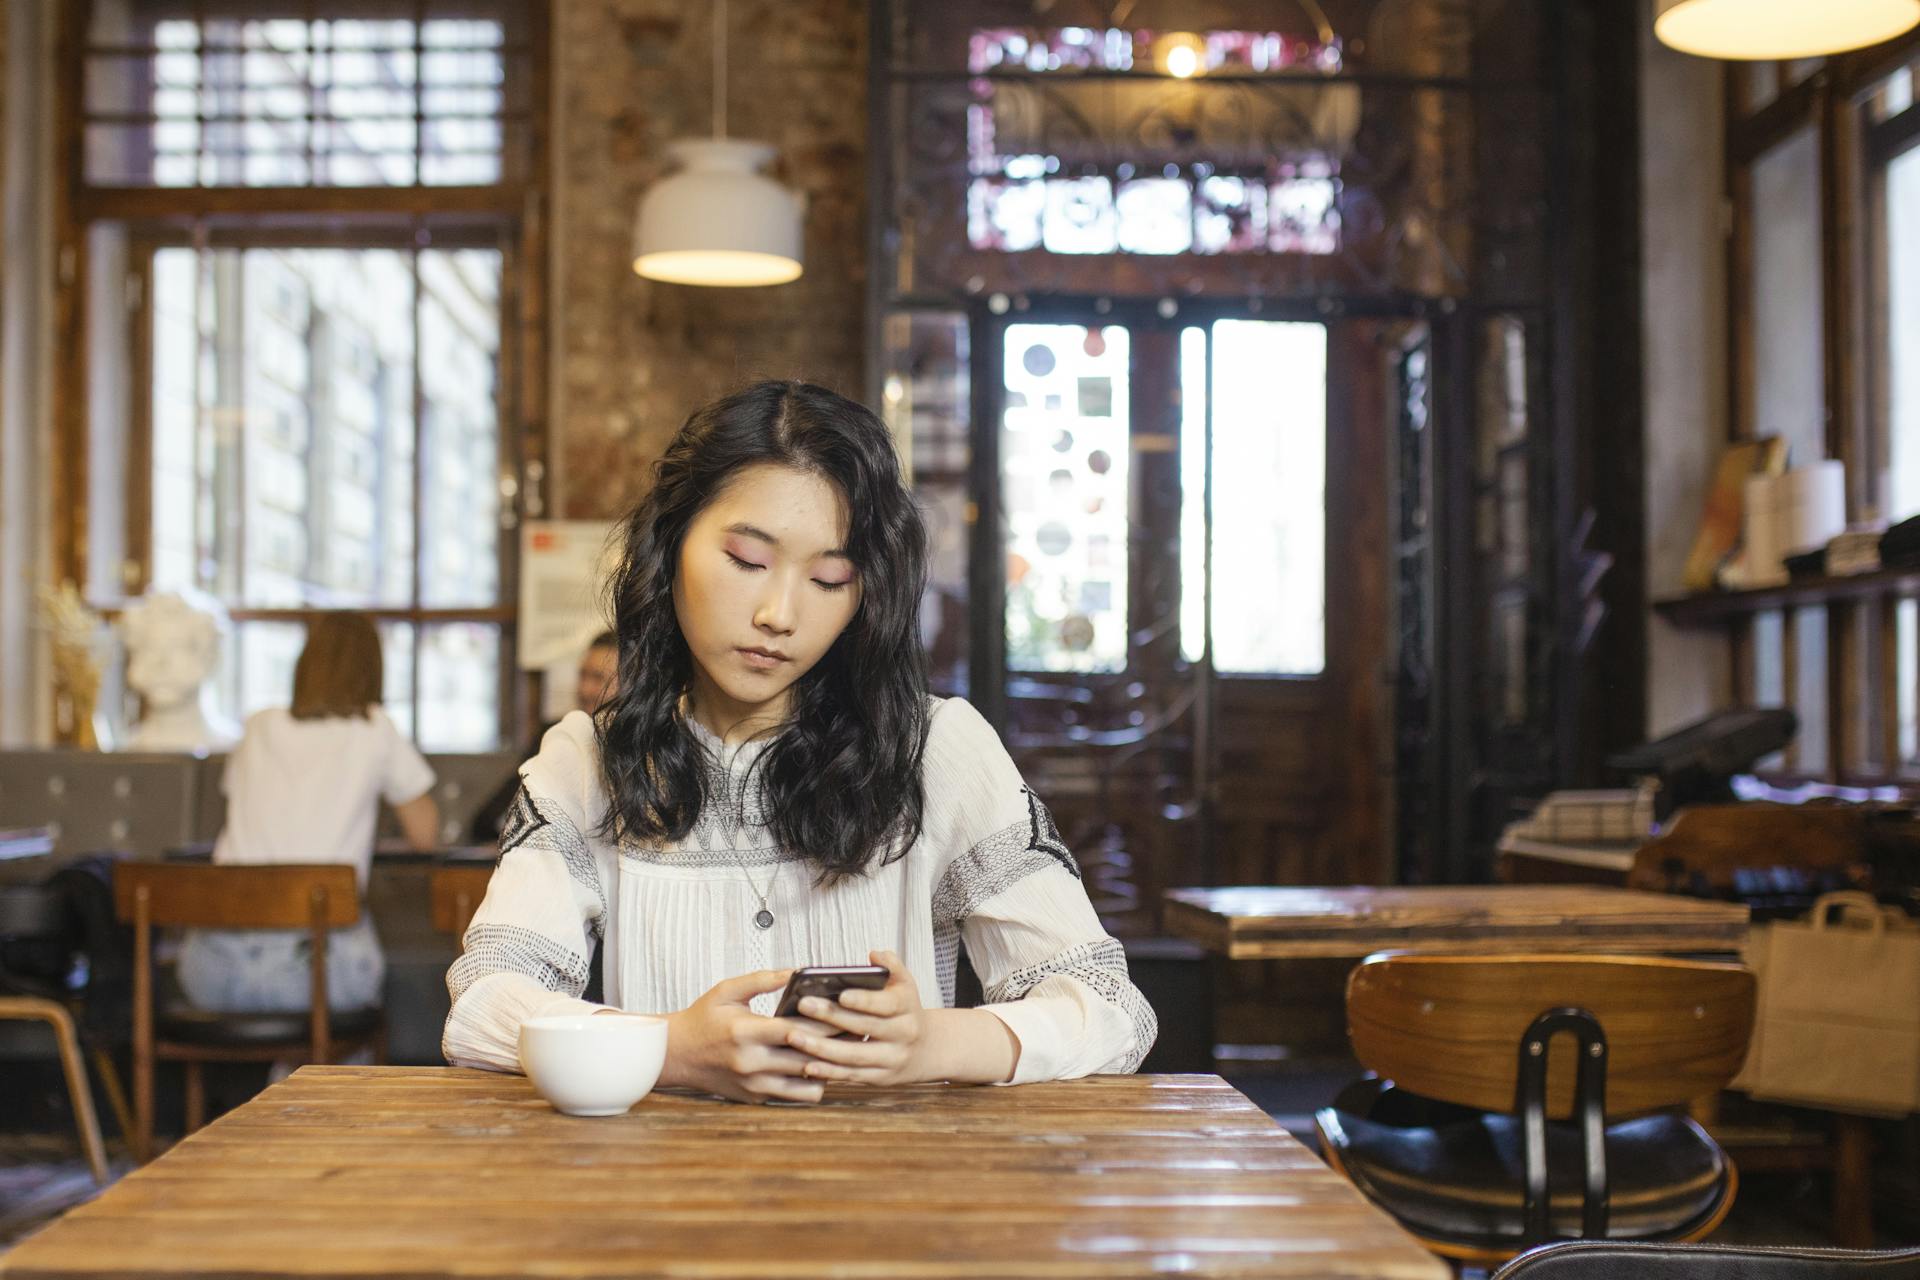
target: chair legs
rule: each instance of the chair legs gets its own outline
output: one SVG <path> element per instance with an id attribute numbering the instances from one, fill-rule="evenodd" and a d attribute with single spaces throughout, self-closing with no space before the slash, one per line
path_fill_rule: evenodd
<path id="1" fill-rule="evenodd" d="M 31 997 L 0 997 L 0 1017 L 46 1021 L 54 1031 L 79 1135 L 92 1175 L 98 1185 L 105 1186 L 109 1179 L 103 1141 L 93 1103 L 84 1060 L 71 1016 L 65 1007 L 53 1001 Z"/>
<path id="2" fill-rule="evenodd" d="M 205 1125 L 205 1096 L 204 1079 L 201 1062 L 190 1060 L 183 1063 L 185 1091 L 182 1137 L 192 1134 Z"/>
<path id="3" fill-rule="evenodd" d="M 125 1090 L 110 1054 L 104 1048 L 95 1048 L 92 1052 L 93 1064 L 123 1137 L 131 1144 L 134 1140 L 136 1125 Z"/>
<path id="4" fill-rule="evenodd" d="M 1835 1114 L 1832 1157 L 1833 1183 L 1832 1231 L 1836 1243 L 1846 1248 L 1869 1249 L 1873 1247 L 1871 1176 L 1871 1133 L 1868 1121 L 1859 1115 Z"/>

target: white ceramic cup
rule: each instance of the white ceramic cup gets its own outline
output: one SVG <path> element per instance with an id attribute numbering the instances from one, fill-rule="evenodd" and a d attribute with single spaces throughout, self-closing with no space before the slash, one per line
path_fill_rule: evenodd
<path id="1" fill-rule="evenodd" d="M 654 1016 L 623 1014 L 619 1015 L 570 1015 L 535 1018 L 522 1022 L 517 1050 L 521 1069 L 542 1096 L 564 1114 L 592 1117 L 620 1115 L 649 1093 L 661 1072 L 667 1048 L 667 1020 Z"/>

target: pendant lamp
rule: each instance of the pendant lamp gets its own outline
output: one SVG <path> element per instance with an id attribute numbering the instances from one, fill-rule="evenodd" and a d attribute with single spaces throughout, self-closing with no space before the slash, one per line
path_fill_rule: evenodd
<path id="1" fill-rule="evenodd" d="M 1784 60 L 1826 55 L 1877 44 L 1920 25 L 1920 0 L 1656 0 L 1655 35 L 1664 43 L 1684 53 L 1731 60 Z"/>
<path id="2" fill-rule="evenodd" d="M 726 287 L 784 284 L 801 276 L 803 200 L 760 171 L 776 154 L 772 145 L 726 137 L 726 2 L 717 0 L 714 4 L 714 126 L 712 138 L 679 140 L 667 148 L 678 170 L 655 184 L 641 197 L 635 229 L 634 270 L 643 277 L 672 283 Z"/>

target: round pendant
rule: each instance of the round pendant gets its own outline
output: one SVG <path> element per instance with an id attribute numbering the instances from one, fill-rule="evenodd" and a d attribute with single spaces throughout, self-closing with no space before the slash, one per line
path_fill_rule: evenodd
<path id="1" fill-rule="evenodd" d="M 753 918 L 756 925 L 763 930 L 771 929 L 775 921 L 774 914 L 763 907 Z"/>

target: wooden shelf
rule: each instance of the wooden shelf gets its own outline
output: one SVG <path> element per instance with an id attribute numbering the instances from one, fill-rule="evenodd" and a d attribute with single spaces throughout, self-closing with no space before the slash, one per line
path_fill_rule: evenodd
<path id="1" fill-rule="evenodd" d="M 1762 611 L 1892 595 L 1920 596 L 1920 569 L 1904 568 L 1840 577 L 1802 578 L 1782 585 L 1745 590 L 1702 593 L 1656 601 L 1652 608 L 1675 627 L 1705 626 L 1740 619 Z"/>

